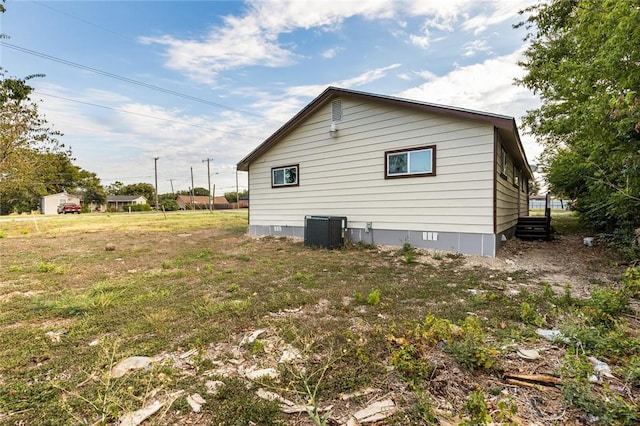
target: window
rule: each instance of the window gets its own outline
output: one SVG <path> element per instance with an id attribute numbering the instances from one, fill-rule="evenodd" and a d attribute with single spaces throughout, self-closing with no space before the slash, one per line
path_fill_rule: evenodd
<path id="1" fill-rule="evenodd" d="M 271 169 L 272 177 L 272 187 L 293 186 L 299 185 L 298 176 L 298 165 L 292 165 L 290 166 L 279 167 Z"/>
<path id="2" fill-rule="evenodd" d="M 501 164 L 500 173 L 505 179 L 507 176 L 508 156 L 504 148 L 502 146 L 501 148 Z"/>
<path id="3" fill-rule="evenodd" d="M 431 176 L 435 175 L 435 146 L 422 147 L 409 149 L 389 151 L 385 152 L 385 178 L 425 176 Z"/>

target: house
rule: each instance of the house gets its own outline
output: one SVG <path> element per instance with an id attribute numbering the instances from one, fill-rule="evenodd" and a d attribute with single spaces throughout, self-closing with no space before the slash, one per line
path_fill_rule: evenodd
<path id="1" fill-rule="evenodd" d="M 70 203 L 74 203 L 80 205 L 81 201 L 79 197 L 74 195 L 69 194 L 65 192 L 60 192 L 62 193 L 53 194 L 41 197 L 40 210 L 42 214 L 57 214 L 57 210 L 58 206 L 63 204 Z"/>
<path id="2" fill-rule="evenodd" d="M 134 205 L 147 204 L 147 200 L 145 196 L 129 195 L 107 195 L 107 211 L 120 212 L 128 210 L 128 207 Z"/>
<path id="3" fill-rule="evenodd" d="M 242 195 L 244 196 L 239 197 L 237 205 L 238 205 L 238 208 L 248 208 L 249 206 L 249 194 Z"/>
<path id="4" fill-rule="evenodd" d="M 494 257 L 502 241 L 513 236 L 520 216 L 528 215 L 528 185 L 533 176 L 525 155 L 514 118 L 506 116 L 338 88 L 329 87 L 238 163 L 238 170 L 248 171 L 251 205 L 249 209 L 249 234 L 304 237 L 305 216 L 339 216 L 347 218 L 345 237 L 353 242 L 398 246 L 409 242 L 412 246 Z"/>
<path id="5" fill-rule="evenodd" d="M 213 209 L 230 209 L 231 205 L 224 196 L 214 196 L 212 200 L 209 196 L 201 196 L 181 195 L 176 196 L 176 201 L 180 210 L 198 210 L 202 209 L 206 210 L 210 208 L 210 203 L 213 202 Z"/>

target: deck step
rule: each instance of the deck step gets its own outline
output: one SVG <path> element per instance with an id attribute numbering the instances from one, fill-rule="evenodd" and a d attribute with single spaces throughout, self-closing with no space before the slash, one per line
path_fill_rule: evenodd
<path id="1" fill-rule="evenodd" d="M 538 239 L 547 240 L 551 239 L 551 230 L 550 217 L 546 216 L 527 216 L 518 218 L 515 236 L 519 238 L 524 239 Z"/>

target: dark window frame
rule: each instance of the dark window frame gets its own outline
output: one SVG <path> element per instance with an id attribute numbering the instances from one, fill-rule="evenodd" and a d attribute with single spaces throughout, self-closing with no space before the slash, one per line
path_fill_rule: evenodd
<path id="1" fill-rule="evenodd" d="M 501 153 L 500 160 L 501 160 L 499 173 L 502 178 L 508 180 L 508 175 L 507 177 L 508 169 L 508 158 L 509 160 L 508 154 L 504 147 L 501 144 Z"/>
<path id="2" fill-rule="evenodd" d="M 290 164 L 292 165 L 280 166 L 271 168 L 271 188 L 294 187 L 300 185 L 300 169 L 299 164 Z M 291 183 L 275 184 L 274 173 L 275 171 L 280 170 L 293 169 L 294 167 L 296 170 L 296 179 L 295 183 Z"/>
<path id="3" fill-rule="evenodd" d="M 429 145 L 427 146 L 423 146 L 411 148 L 407 148 L 385 151 L 384 160 L 384 173 L 385 179 L 411 178 L 418 177 L 436 176 L 436 145 Z M 413 173 L 409 172 L 410 168 L 410 160 L 407 165 L 407 172 L 400 174 L 389 174 L 389 155 L 404 153 L 407 153 L 407 157 L 409 160 L 410 153 L 417 151 L 431 151 L 431 172 L 419 172 Z"/>

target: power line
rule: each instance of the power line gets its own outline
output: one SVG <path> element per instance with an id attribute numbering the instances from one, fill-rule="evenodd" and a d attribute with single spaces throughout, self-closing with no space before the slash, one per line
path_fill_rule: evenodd
<path id="1" fill-rule="evenodd" d="M 136 40 L 132 38 L 102 26 L 86 20 L 65 12 L 47 5 L 42 2 L 38 1 L 33 1 L 37 4 L 41 6 L 49 9 L 58 13 L 92 26 L 93 26 L 107 32 L 120 37 L 132 41 Z"/>
<path id="2" fill-rule="evenodd" d="M 181 121 L 168 119 L 135 112 L 93 103 L 59 96 L 47 93 L 37 90 L 39 94 L 68 101 L 110 110 L 140 116 L 157 120 L 169 122 L 212 131 L 255 139 L 261 140 L 263 138 L 243 134 L 235 132 L 217 129 L 215 128 L 189 123 Z"/>
<path id="3" fill-rule="evenodd" d="M 171 90 L 125 77 L 73 62 L 60 58 L 39 52 L 2 41 L 0 45 L 21 52 L 49 60 L 80 69 L 121 81 L 157 91 L 208 105 L 249 115 L 262 118 L 268 118 L 261 115 L 229 106 Z"/>
<path id="4" fill-rule="evenodd" d="M 49 9 L 60 14 L 79 21 L 107 32 L 132 42 L 137 42 L 136 39 L 105 27 L 95 23 L 65 12 L 59 9 L 55 8 L 51 6 L 38 1 L 33 1 L 41 6 Z M 217 71 L 217 74 L 223 75 L 227 78 L 237 81 L 244 84 L 248 84 L 247 82 L 240 79 L 233 75 Z M 154 47 L 156 51 L 161 52 L 161 50 Z"/>

